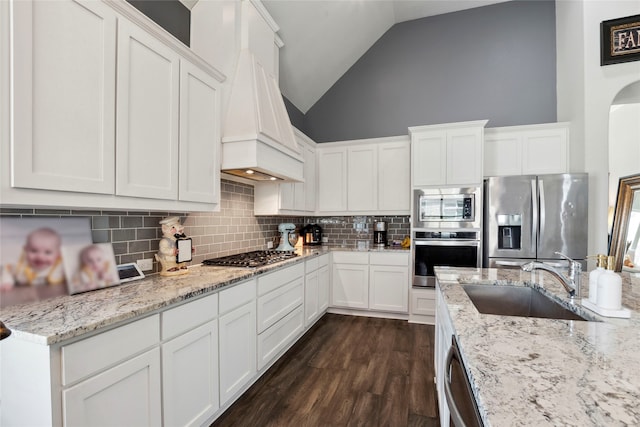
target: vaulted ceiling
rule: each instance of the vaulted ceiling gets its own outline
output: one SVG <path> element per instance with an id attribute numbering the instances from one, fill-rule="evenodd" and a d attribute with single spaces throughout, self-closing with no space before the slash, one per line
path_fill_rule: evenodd
<path id="1" fill-rule="evenodd" d="M 400 22 L 503 2 L 509 0 L 262 0 L 263 3 L 280 27 L 279 35 L 286 45 L 280 50 L 280 85 L 283 93 L 301 112 L 306 113 L 359 58 L 393 25 Z"/>

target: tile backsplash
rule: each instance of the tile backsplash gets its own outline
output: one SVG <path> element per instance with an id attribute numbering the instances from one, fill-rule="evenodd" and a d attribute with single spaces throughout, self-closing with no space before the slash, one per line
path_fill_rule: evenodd
<path id="1" fill-rule="evenodd" d="M 91 217 L 93 243 L 112 243 L 118 264 L 133 262 L 139 259 L 153 259 L 162 235 L 159 221 L 168 216 L 180 216 L 185 227 L 185 234 L 192 239 L 195 252 L 192 264 L 196 264 L 206 259 L 254 250 L 266 249 L 268 241 L 279 241 L 278 223 L 291 222 L 299 226 L 314 222 L 320 225 L 330 244 L 355 246 L 358 240 L 368 240 L 373 243 L 373 221 L 386 221 L 388 225 L 388 241 L 400 240 L 410 233 L 409 216 L 381 217 L 377 216 L 359 217 L 254 217 L 254 186 L 222 179 L 221 186 L 221 212 L 155 212 L 51 209 L 16 208 L 0 208 L 0 217 L 30 217 L 37 216 L 60 217 Z M 154 272 L 159 271 L 158 263 L 154 261 Z M 357 229 L 353 225 L 357 223 L 366 224 Z"/>

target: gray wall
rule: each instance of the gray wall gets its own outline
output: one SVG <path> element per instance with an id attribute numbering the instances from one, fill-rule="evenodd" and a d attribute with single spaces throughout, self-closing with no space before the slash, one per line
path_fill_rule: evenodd
<path id="1" fill-rule="evenodd" d="M 285 97 L 283 95 L 283 100 L 289 117 L 292 125 L 296 127 L 299 130 L 306 134 L 306 119 L 304 114 L 292 103 Z"/>
<path id="2" fill-rule="evenodd" d="M 484 119 L 489 119 L 488 127 L 541 123 L 556 121 L 555 1 L 515 1 L 401 23 L 394 26 L 377 41 L 357 62 L 305 115 L 306 133 L 317 142 L 389 136 L 406 134 L 409 126 Z"/>

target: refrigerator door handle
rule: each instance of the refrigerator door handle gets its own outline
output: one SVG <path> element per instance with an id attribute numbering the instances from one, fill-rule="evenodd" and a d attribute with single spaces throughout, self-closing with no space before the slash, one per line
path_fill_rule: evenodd
<path id="1" fill-rule="evenodd" d="M 531 191 L 532 213 L 531 238 L 531 252 L 535 254 L 536 252 L 536 239 L 538 232 L 538 204 L 536 186 L 536 178 L 531 180 Z"/>
<path id="2" fill-rule="evenodd" d="M 544 236 L 546 211 L 545 213 L 545 200 L 544 183 L 543 179 L 539 178 L 539 182 L 540 204 L 540 221 L 539 236 Z"/>

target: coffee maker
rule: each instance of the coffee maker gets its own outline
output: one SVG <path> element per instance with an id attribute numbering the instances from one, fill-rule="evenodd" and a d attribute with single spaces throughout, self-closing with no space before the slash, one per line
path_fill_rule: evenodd
<path id="1" fill-rule="evenodd" d="M 383 247 L 387 245 L 387 225 L 385 221 L 374 222 L 374 245 L 379 247 Z"/>
<path id="2" fill-rule="evenodd" d="M 322 229 L 319 225 L 315 224 L 309 224 L 302 229 L 302 233 L 304 245 L 321 245 L 322 241 Z"/>

